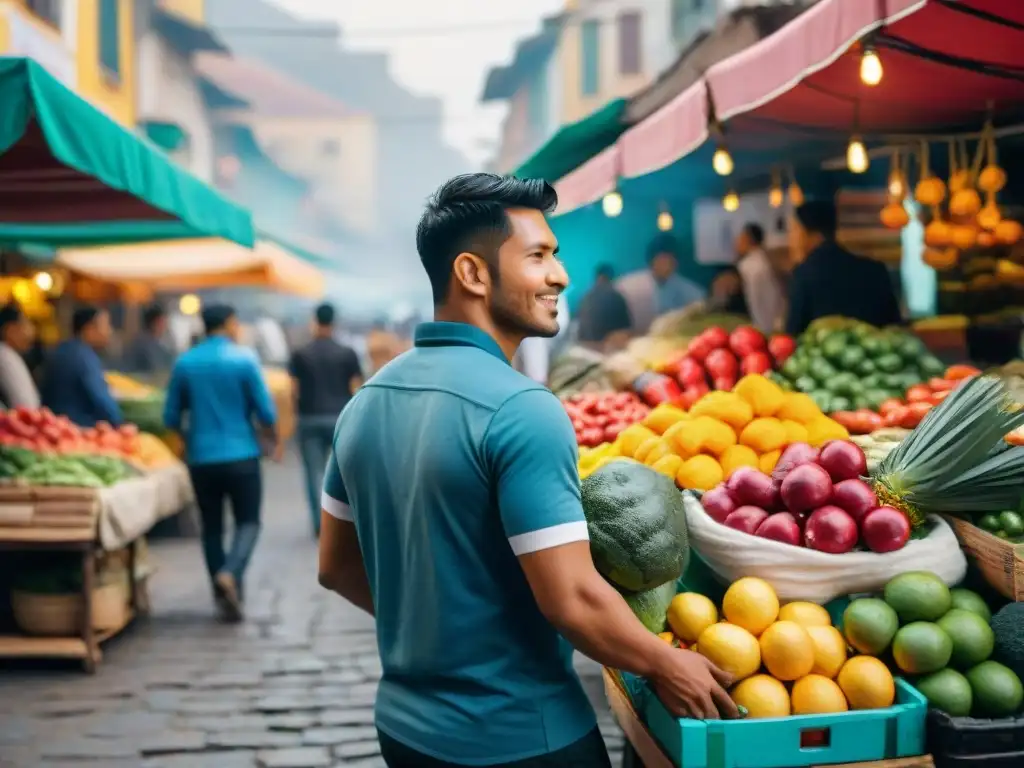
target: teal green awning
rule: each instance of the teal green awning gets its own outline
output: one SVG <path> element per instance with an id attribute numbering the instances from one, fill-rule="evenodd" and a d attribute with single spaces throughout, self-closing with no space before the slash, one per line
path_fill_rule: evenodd
<path id="1" fill-rule="evenodd" d="M 582 120 L 563 127 L 543 146 L 514 171 L 514 175 L 523 178 L 541 178 L 554 183 L 614 143 L 628 127 L 623 120 L 627 103 L 625 99 L 616 99 Z"/>
<path id="2" fill-rule="evenodd" d="M 256 239 L 251 214 L 178 166 L 157 147 L 135 135 L 59 82 L 32 59 L 0 57 L 0 206 L 0 243 L 26 242 L 44 245 L 82 245 L 217 236 L 251 248 Z"/>

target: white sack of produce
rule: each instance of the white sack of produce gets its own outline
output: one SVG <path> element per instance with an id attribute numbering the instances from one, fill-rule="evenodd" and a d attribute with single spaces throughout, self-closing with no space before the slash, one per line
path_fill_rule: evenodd
<path id="1" fill-rule="evenodd" d="M 684 493 L 684 500 L 691 543 L 694 549 L 723 583 L 731 583 L 744 576 L 760 577 L 771 584 L 782 601 L 801 600 L 824 604 L 839 596 L 880 591 L 890 579 L 901 573 L 920 570 L 933 572 L 948 585 L 955 585 L 965 577 L 967 563 L 955 534 L 940 517 L 928 518 L 933 528 L 925 538 L 912 540 L 900 550 L 882 554 L 866 551 L 858 551 L 835 555 L 754 536 L 718 523 L 707 514 L 698 500 L 692 494 Z"/>

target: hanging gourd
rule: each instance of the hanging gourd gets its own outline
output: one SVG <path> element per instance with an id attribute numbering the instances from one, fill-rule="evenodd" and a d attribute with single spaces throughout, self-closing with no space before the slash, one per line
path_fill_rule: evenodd
<path id="1" fill-rule="evenodd" d="M 804 193 L 794 177 L 787 190 L 787 194 L 790 204 L 795 208 L 801 206 L 805 201 Z"/>
<path id="2" fill-rule="evenodd" d="M 951 195 L 956 193 L 970 186 L 970 177 L 969 162 L 966 145 L 954 140 L 949 141 L 949 156 L 950 174 L 948 184 L 948 188 Z"/>
<path id="3" fill-rule="evenodd" d="M 996 240 L 1000 243 L 1006 245 L 1014 245 L 1019 241 L 1024 233 L 1024 228 L 1019 222 L 1011 220 L 1003 220 L 995 228 L 994 233 Z"/>
<path id="4" fill-rule="evenodd" d="M 949 246 L 952 241 L 952 230 L 951 225 L 939 218 L 934 218 L 925 228 L 924 236 L 925 244 L 931 248 L 943 248 Z"/>
<path id="5" fill-rule="evenodd" d="M 909 215 L 901 202 L 889 202 L 882 210 L 880 216 L 883 225 L 887 228 L 895 230 L 899 230 L 903 228 L 908 224 L 910 219 Z"/>
<path id="6" fill-rule="evenodd" d="M 956 192 L 950 195 L 949 206 L 950 216 L 958 218 L 974 218 L 981 209 L 982 203 L 980 195 L 974 187 L 974 182 L 980 169 L 981 162 L 986 149 L 986 140 L 980 139 L 973 163 L 968 171 L 968 179 L 966 184 Z"/>
<path id="7" fill-rule="evenodd" d="M 906 179 L 902 171 L 899 150 L 897 149 L 892 152 L 890 163 L 890 171 L 888 179 L 888 203 L 881 211 L 880 218 L 883 225 L 887 228 L 895 230 L 901 230 L 909 223 L 910 217 L 904 206 L 904 199 L 906 192 Z"/>
<path id="8" fill-rule="evenodd" d="M 986 197 L 986 203 L 977 215 L 977 223 L 985 230 L 995 230 L 1002 218 L 996 197 L 997 193 L 1006 183 L 1006 173 L 997 163 L 995 138 L 991 130 L 991 123 L 987 123 L 984 140 L 987 145 L 987 164 L 980 174 L 978 184 L 980 189 L 984 190 Z"/>
<path id="9" fill-rule="evenodd" d="M 942 180 L 932 174 L 929 164 L 929 148 L 927 142 L 923 142 L 921 149 L 921 177 L 915 188 L 915 198 L 918 203 L 935 208 L 941 204 L 946 194 L 946 185 Z"/>
<path id="10" fill-rule="evenodd" d="M 978 233 L 977 242 L 978 247 L 983 248 L 990 248 L 996 245 L 996 239 L 993 232 L 983 230 Z"/>
<path id="11" fill-rule="evenodd" d="M 953 225 L 951 228 L 951 234 L 950 239 L 954 247 L 962 251 L 969 250 L 977 245 L 978 231 L 973 225 Z"/>
<path id="12" fill-rule="evenodd" d="M 923 262 L 928 266 L 938 271 L 942 271 L 951 269 L 957 265 L 959 258 L 959 252 L 954 248 L 926 248 L 922 257 Z"/>

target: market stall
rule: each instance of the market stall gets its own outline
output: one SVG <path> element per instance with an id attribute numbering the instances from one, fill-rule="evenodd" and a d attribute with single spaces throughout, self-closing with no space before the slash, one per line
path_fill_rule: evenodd
<path id="1" fill-rule="evenodd" d="M 157 522 L 176 513 L 193 501 L 191 484 L 186 469 L 156 436 L 139 432 L 133 424 L 117 429 L 101 423 L 94 429 L 83 430 L 44 409 L 22 409 L 0 412 L 0 550 L 33 554 L 21 560 L 10 554 L 3 580 L 10 592 L 11 616 L 3 623 L 16 631 L 0 635 L 0 657 L 59 657 L 81 659 L 86 670 L 92 671 L 101 658 L 100 643 L 123 629 L 148 603 L 144 589 L 149 567 L 144 561 L 144 536 Z"/>

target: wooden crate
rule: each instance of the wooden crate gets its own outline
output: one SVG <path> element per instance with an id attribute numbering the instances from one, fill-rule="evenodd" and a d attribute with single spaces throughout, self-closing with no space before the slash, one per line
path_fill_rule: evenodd
<path id="1" fill-rule="evenodd" d="M 1003 596 L 1014 601 L 1024 601 L 1024 545 L 1014 544 L 991 534 L 963 520 L 949 516 L 947 518 L 960 542 L 962 549 L 990 585 Z"/>
<path id="2" fill-rule="evenodd" d="M 100 513 L 100 498 L 97 490 L 91 488 L 7 486 L 0 487 L 0 539 L 7 530 L 42 530 L 61 529 L 93 533 Z M 17 534 L 9 538 L 21 539 Z"/>

